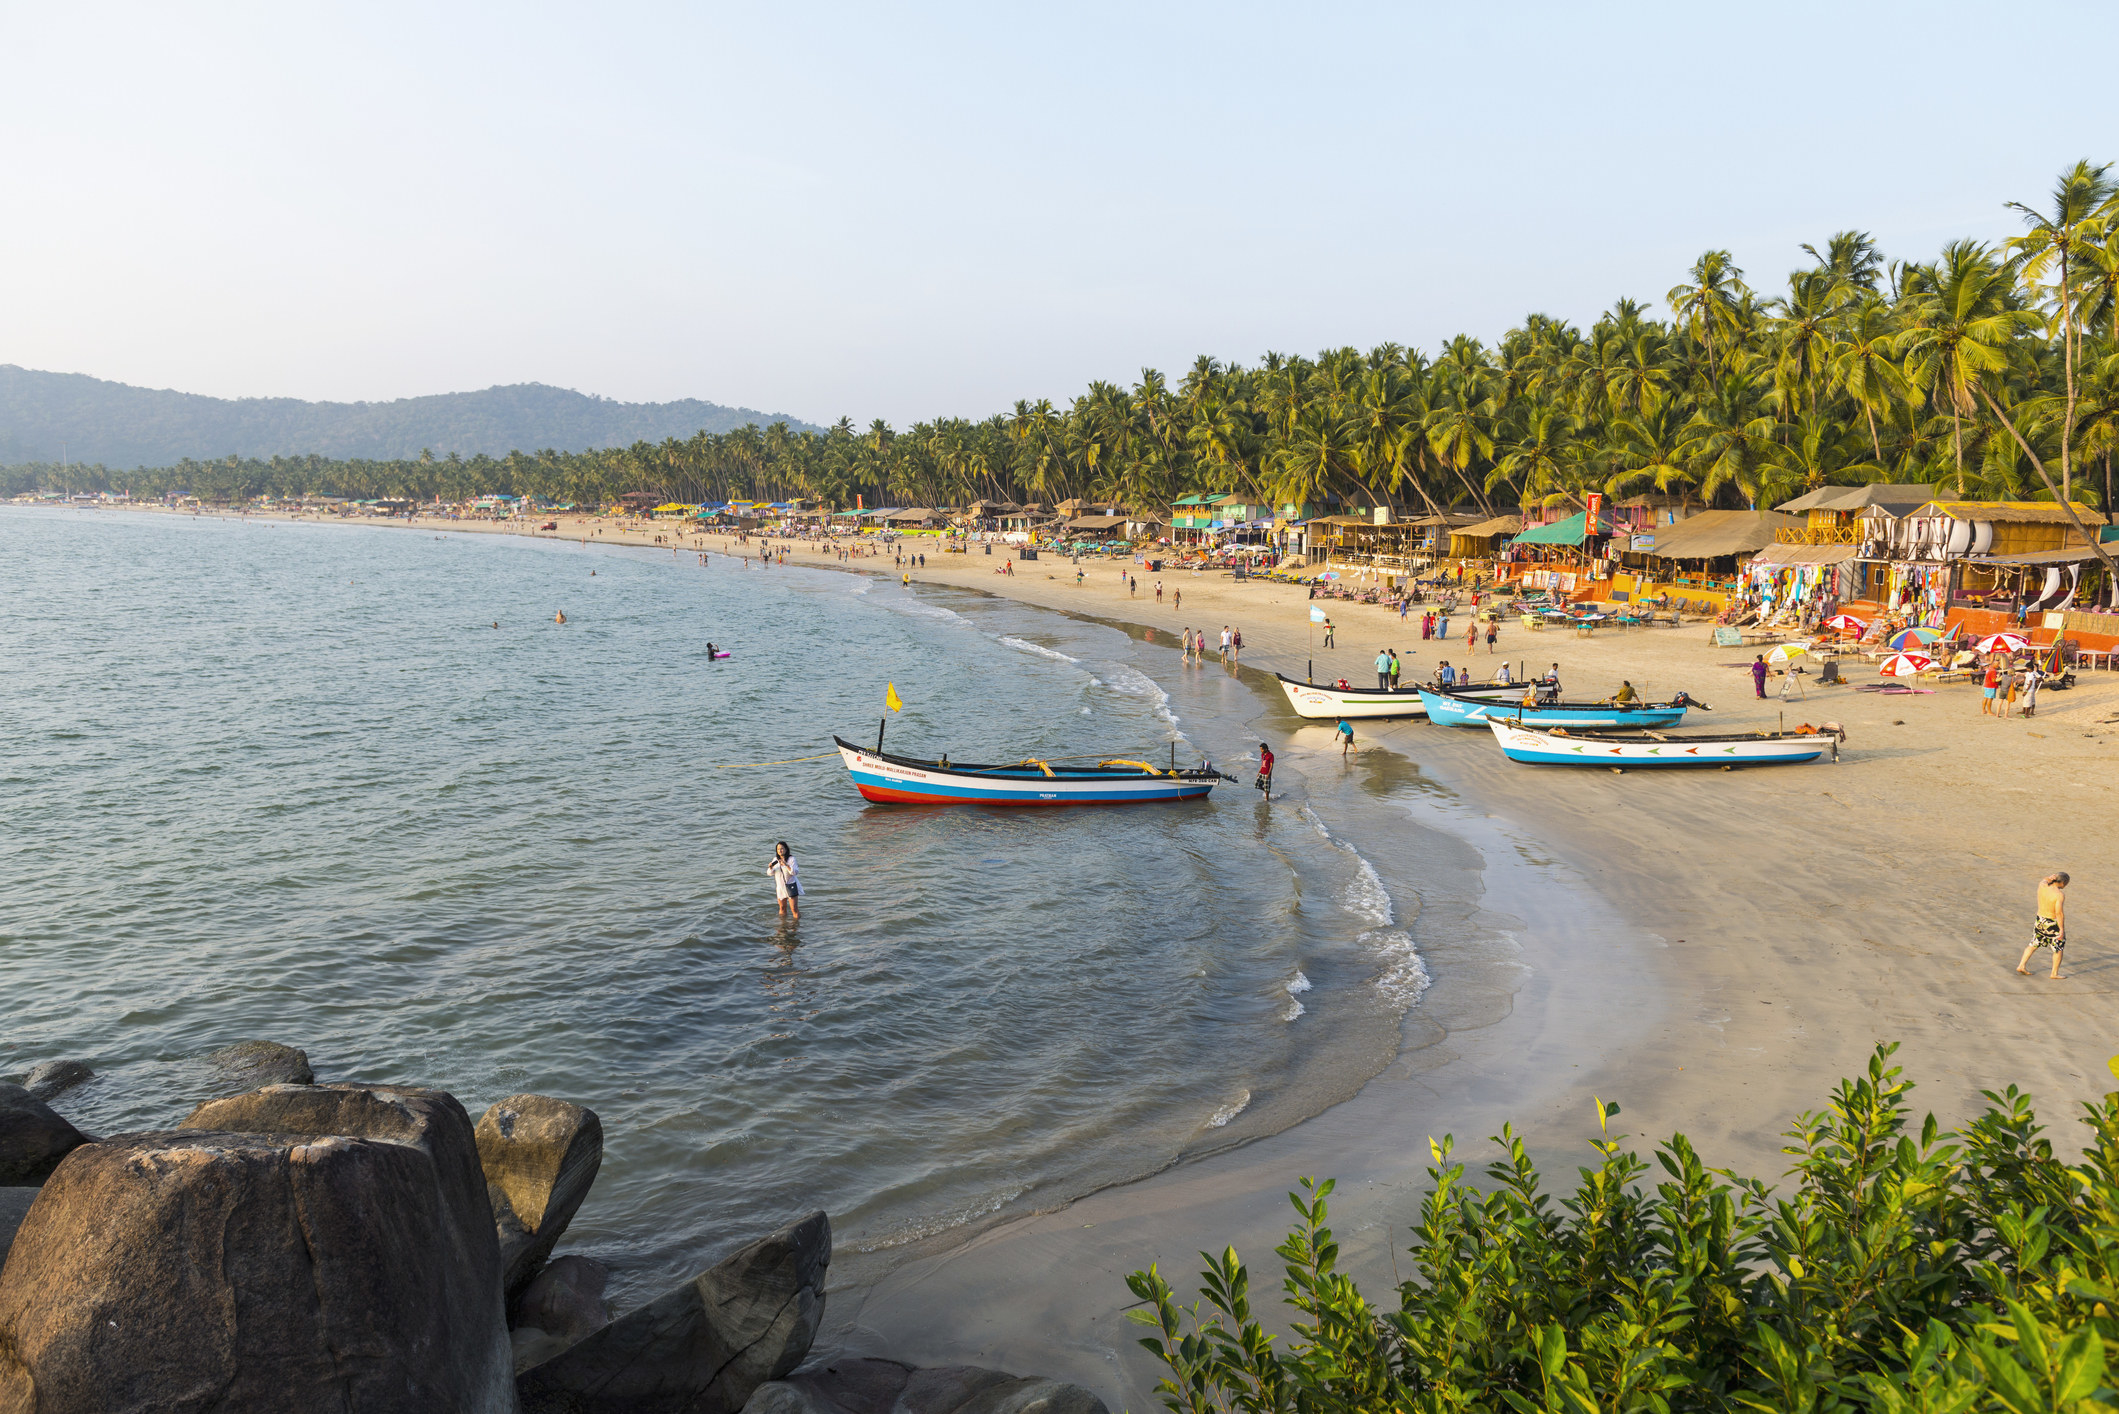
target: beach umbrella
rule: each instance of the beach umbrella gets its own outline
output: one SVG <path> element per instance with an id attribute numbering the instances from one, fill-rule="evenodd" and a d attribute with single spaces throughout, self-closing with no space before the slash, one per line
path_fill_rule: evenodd
<path id="1" fill-rule="evenodd" d="M 1827 620 L 1825 626 L 1845 633 L 1860 633 L 1866 629 L 1868 621 L 1846 614 L 1838 614 Z"/>
<path id="2" fill-rule="evenodd" d="M 1975 646 L 1982 653 L 2008 652 L 2017 652 L 2029 646 L 2030 641 L 2027 636 L 2019 633 L 2005 631 L 1988 636 L 1978 641 Z"/>
<path id="3" fill-rule="evenodd" d="M 1784 663 L 1804 655 L 1807 651 L 1806 645 L 1794 643 L 1784 643 L 1772 648 L 1766 656 L 1770 663 Z"/>
<path id="4" fill-rule="evenodd" d="M 1910 648 L 1918 652 L 1918 647 L 1935 642 L 1943 636 L 1940 630 L 1923 627 L 1913 627 L 1901 631 L 1888 639 L 1888 645 L 1891 649 L 1904 651 Z"/>
<path id="5" fill-rule="evenodd" d="M 1883 662 L 1879 668 L 1880 675 L 1896 677 L 1913 677 L 1936 666 L 1935 660 L 1924 654 L 1913 652 L 1901 652 Z"/>

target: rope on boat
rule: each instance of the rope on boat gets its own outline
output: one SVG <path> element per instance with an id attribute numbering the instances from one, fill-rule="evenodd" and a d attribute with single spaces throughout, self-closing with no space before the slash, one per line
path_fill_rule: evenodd
<path id="1" fill-rule="evenodd" d="M 788 764 L 794 764 L 837 757 L 839 753 L 835 751 L 805 758 L 793 758 L 788 760 L 757 763 L 727 763 L 717 764 L 716 769 L 739 769 L 752 767 L 773 766 Z"/>

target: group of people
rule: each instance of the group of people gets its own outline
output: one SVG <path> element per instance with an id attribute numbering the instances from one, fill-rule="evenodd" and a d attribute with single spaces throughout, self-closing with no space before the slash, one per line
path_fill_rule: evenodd
<path id="1" fill-rule="evenodd" d="M 2006 718 L 2020 707 L 2021 716 L 2034 717 L 2038 688 L 2045 677 L 2034 657 L 2019 671 L 1997 654 L 1989 657 L 1982 681 L 1982 714 Z"/>
<path id="2" fill-rule="evenodd" d="M 1220 632 L 1218 643 L 1219 661 L 1226 665 L 1236 665 L 1239 661 L 1243 644 L 1241 632 L 1225 625 Z M 1203 629 L 1195 630 L 1188 627 L 1183 630 L 1183 657 L 1203 662 L 1209 634 Z"/>

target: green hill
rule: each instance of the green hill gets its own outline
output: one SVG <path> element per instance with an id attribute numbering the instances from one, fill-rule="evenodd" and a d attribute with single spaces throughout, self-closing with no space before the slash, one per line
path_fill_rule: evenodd
<path id="1" fill-rule="evenodd" d="M 120 468 L 170 465 L 182 459 L 316 454 L 343 459 L 415 457 L 421 452 L 501 455 L 513 450 L 587 450 L 778 422 L 800 431 L 812 426 L 787 416 L 690 399 L 665 403 L 626 403 L 535 383 L 377 402 L 333 403 L 281 398 L 228 399 L 137 387 L 90 377 L 0 365 L 0 465 L 65 459 Z"/>

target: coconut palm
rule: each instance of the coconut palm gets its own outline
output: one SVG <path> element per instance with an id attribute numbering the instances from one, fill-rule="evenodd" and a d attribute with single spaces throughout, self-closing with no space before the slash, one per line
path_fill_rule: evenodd
<path id="1" fill-rule="evenodd" d="M 2023 253 L 2022 276 L 2034 285 L 2052 277 L 2050 287 L 2061 341 L 2067 406 L 2059 431 L 2063 496 L 2071 494 L 2077 328 L 2076 254 L 2082 245 L 2094 243 L 2100 209 L 2113 197 L 2116 188 L 2107 175 L 2111 164 L 2093 166 L 2083 159 L 2061 174 L 2053 190 L 2051 214 L 2041 213 L 2018 201 L 2005 204 L 2023 215 L 2031 229 L 2026 235 L 2009 239 L 2008 247 Z"/>
<path id="2" fill-rule="evenodd" d="M 2013 270 L 1980 242 L 1958 241 L 1945 248 L 1942 259 L 1910 282 L 1903 308 L 1909 325 L 1894 341 L 1894 351 L 1902 357 L 1908 384 L 1950 417 L 1958 493 L 1964 494 L 1963 420 L 1977 412 L 1979 381 L 2007 369 L 2015 340 L 2038 323 L 2037 317 L 2012 302 Z"/>

